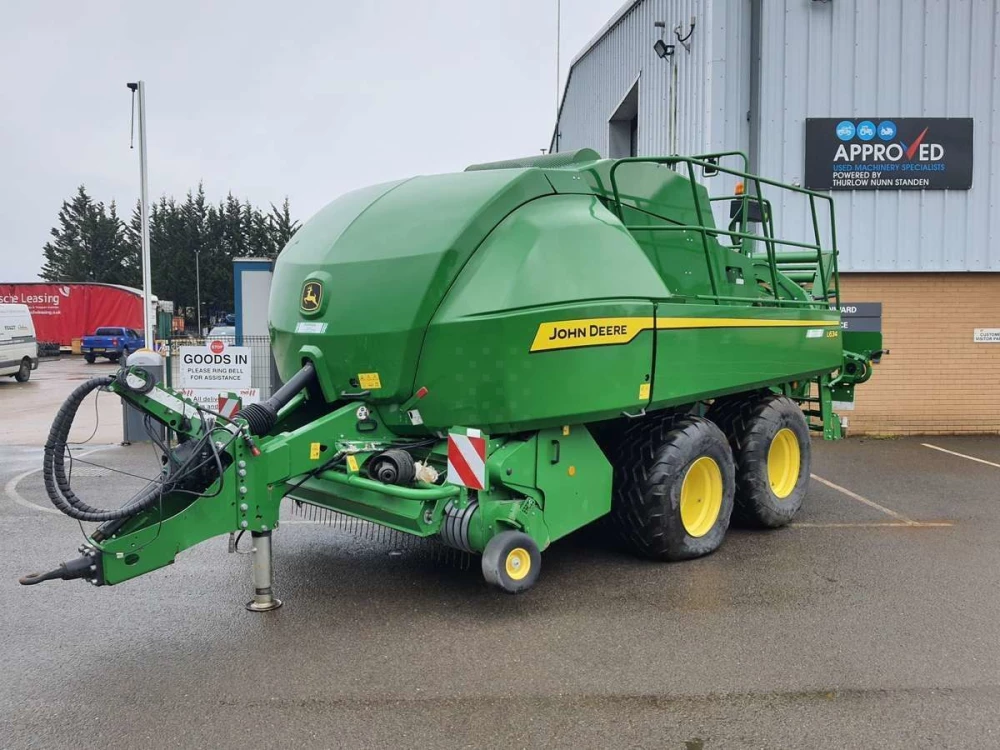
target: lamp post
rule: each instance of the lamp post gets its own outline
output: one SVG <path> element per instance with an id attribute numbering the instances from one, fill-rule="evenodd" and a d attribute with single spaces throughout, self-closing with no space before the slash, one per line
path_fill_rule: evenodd
<path id="1" fill-rule="evenodd" d="M 151 347 L 154 341 L 151 314 L 151 289 L 148 190 L 147 157 L 145 114 L 145 90 L 143 80 L 126 84 L 138 97 L 138 112 L 140 163 L 141 249 L 141 257 L 143 289 L 143 315 L 144 339 L 146 347 Z"/>

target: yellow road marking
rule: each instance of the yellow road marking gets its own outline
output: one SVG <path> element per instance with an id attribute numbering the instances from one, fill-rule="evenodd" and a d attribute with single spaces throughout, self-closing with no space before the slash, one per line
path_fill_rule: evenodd
<path id="1" fill-rule="evenodd" d="M 971 456 L 936 446 L 931 444 L 923 443 L 922 446 L 948 454 L 963 458 L 998 468 L 1000 468 L 1000 463 L 997 463 Z"/>
<path id="2" fill-rule="evenodd" d="M 877 510 L 891 517 L 896 519 L 904 525 L 918 525 L 918 523 L 895 511 L 885 507 L 852 491 L 814 474 L 810 474 L 811 478 L 853 499 Z"/>

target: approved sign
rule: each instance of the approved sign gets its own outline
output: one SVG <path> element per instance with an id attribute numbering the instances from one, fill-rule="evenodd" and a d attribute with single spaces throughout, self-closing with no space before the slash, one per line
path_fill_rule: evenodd
<path id="1" fill-rule="evenodd" d="M 969 189 L 972 184 L 973 162 L 973 118 L 895 117 L 847 117 L 843 118 L 806 118 L 805 146 L 805 187 L 818 190 L 846 190 Z"/>
<path id="2" fill-rule="evenodd" d="M 249 347 L 231 346 L 220 340 L 208 341 L 204 346 L 183 346 L 179 348 L 179 388 L 210 389 L 217 391 L 237 391 L 251 387 L 251 353 Z"/>

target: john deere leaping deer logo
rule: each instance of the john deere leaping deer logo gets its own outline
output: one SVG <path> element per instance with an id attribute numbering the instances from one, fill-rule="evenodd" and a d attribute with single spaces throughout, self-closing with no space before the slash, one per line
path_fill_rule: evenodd
<path id="1" fill-rule="evenodd" d="M 322 301 L 323 289 L 321 282 L 317 281 L 308 281 L 303 285 L 301 300 L 301 310 L 304 312 L 316 312 L 320 307 Z"/>

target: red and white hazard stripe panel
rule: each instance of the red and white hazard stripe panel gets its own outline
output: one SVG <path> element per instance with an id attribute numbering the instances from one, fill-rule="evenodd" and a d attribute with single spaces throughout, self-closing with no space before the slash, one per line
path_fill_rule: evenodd
<path id="1" fill-rule="evenodd" d="M 228 419 L 232 419 L 239 410 L 240 408 L 240 400 L 237 398 L 232 398 L 227 395 L 220 394 L 218 398 L 218 412 Z"/>
<path id="2" fill-rule="evenodd" d="M 481 436 L 478 430 L 469 430 L 466 434 L 460 433 L 449 433 L 448 441 L 447 481 L 473 489 L 482 490 L 485 486 L 485 473 L 486 439 Z"/>

